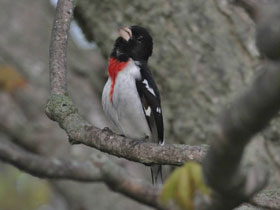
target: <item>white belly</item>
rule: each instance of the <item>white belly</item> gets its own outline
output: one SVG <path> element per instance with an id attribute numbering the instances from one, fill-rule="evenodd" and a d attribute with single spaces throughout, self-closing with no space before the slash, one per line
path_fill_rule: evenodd
<path id="1" fill-rule="evenodd" d="M 109 96 L 112 82 L 110 78 L 108 80 L 103 90 L 102 99 L 102 103 L 104 111 L 107 116 L 116 126 L 119 130 L 120 133 L 130 138 L 138 139 L 142 139 L 146 137 L 151 137 L 151 135 L 149 127 L 143 111 L 142 105 L 139 97 L 138 92 L 136 87 L 135 78 L 140 77 L 139 67 L 136 66 L 133 61 L 130 61 L 125 69 L 120 72 L 117 77 L 114 88 L 113 99 L 111 103 Z"/>

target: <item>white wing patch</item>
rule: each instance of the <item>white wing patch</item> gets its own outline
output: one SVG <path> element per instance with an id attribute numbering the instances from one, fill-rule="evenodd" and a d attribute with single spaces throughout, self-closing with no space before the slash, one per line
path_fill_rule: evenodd
<path id="1" fill-rule="evenodd" d="M 146 116 L 150 116 L 151 114 L 151 109 L 149 105 L 147 109 L 144 109 L 145 111 Z"/>
<path id="2" fill-rule="evenodd" d="M 158 107 L 156 108 L 156 112 L 161 113 L 161 109 L 162 108 Z"/>
<path id="3" fill-rule="evenodd" d="M 143 85 L 144 83 L 148 91 L 154 95 L 155 96 L 156 96 L 154 91 L 149 85 L 147 80 L 145 78 L 143 81 Z"/>

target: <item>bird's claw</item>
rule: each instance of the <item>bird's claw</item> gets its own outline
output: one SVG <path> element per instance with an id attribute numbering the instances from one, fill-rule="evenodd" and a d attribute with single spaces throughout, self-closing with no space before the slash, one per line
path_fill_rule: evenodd
<path id="1" fill-rule="evenodd" d="M 134 147 L 146 142 L 148 142 L 149 138 L 148 136 L 144 137 L 143 139 L 135 140 L 131 143 L 131 147 Z"/>

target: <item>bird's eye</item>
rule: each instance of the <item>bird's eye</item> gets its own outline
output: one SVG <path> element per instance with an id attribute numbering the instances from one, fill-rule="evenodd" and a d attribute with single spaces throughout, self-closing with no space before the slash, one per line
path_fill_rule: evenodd
<path id="1" fill-rule="evenodd" d="M 142 42 L 143 38 L 143 36 L 139 36 L 138 38 L 137 36 L 137 41 L 140 42 Z"/>

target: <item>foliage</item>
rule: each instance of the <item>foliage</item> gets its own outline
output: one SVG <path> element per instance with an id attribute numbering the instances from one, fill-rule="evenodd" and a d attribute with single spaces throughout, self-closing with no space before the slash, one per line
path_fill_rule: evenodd
<path id="1" fill-rule="evenodd" d="M 183 166 L 175 170 L 164 184 L 160 197 L 160 200 L 164 203 L 168 203 L 168 201 L 172 200 L 183 210 L 193 210 L 193 202 L 195 191 L 198 190 L 204 194 L 210 194 L 210 189 L 204 184 L 201 165 L 197 163 L 193 162 L 188 162 Z"/>

